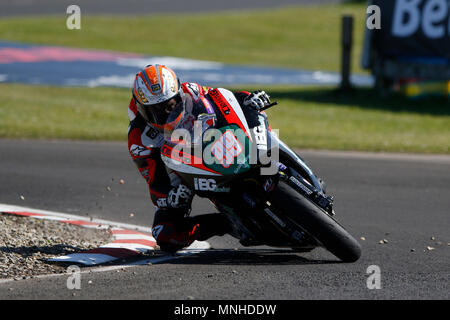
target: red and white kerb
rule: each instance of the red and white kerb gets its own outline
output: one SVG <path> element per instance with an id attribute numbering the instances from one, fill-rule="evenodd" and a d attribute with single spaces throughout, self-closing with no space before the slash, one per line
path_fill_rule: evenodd
<path id="1" fill-rule="evenodd" d="M 90 221 L 73 219 L 64 215 L 56 215 L 45 212 L 16 210 L 6 210 L 0 206 L 0 212 L 2 213 L 29 217 L 33 218 L 57 221 L 89 228 L 104 229 L 111 229 L 113 241 L 98 248 L 79 252 L 55 258 L 49 259 L 49 261 L 78 263 L 85 265 L 96 265 L 114 261 L 118 259 L 123 259 L 140 256 L 144 253 L 155 249 L 156 245 L 156 241 L 150 233 L 115 227 L 112 228 L 108 225 Z"/>

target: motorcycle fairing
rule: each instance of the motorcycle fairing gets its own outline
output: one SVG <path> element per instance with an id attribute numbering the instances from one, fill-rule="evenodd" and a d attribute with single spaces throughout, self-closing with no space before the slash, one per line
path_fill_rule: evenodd
<path id="1" fill-rule="evenodd" d="M 231 91 L 221 88 L 217 88 L 219 89 L 209 90 L 208 94 L 218 108 L 228 124 L 236 124 L 247 136 L 252 143 L 253 141 L 248 124 L 243 111 L 239 104 L 234 95 Z"/>

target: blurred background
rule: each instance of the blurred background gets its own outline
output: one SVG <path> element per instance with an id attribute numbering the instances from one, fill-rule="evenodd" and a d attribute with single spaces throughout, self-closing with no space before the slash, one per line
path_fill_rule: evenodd
<path id="1" fill-rule="evenodd" d="M 395 63 L 396 59 L 388 60 L 392 53 L 379 48 L 391 47 L 397 41 L 375 35 L 390 30 L 393 13 L 381 15 L 381 30 L 367 30 L 368 6 L 373 2 L 359 1 L 317 0 L 184 1 L 148 0 L 144 1 L 90 0 L 5 0 L 0 3 L 0 138 L 17 138 L 105 140 L 127 141 L 127 121 L 126 111 L 131 95 L 129 90 L 136 71 L 150 63 L 163 63 L 174 69 L 185 82 L 194 81 L 206 85 L 248 90 L 265 89 L 280 106 L 269 112 L 273 128 L 279 128 L 281 137 L 290 145 L 296 148 L 427 153 L 449 153 L 450 126 L 447 78 L 437 77 L 424 80 Z M 420 29 L 415 36 L 415 48 L 430 48 Z M 389 6 L 381 12 L 392 11 L 394 2 L 373 1 L 377 4 Z M 379 61 L 389 61 L 390 68 L 381 69 Z M 438 64 L 439 71 L 448 67 L 448 60 L 444 60 L 444 67 Z M 343 16 L 349 17 L 346 32 Z M 74 4 L 78 6 L 79 11 L 68 8 Z M 402 46 L 413 53 L 412 47 Z"/>

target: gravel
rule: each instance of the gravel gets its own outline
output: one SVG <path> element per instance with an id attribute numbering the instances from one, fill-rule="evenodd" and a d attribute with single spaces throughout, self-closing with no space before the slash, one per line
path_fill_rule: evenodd
<path id="1" fill-rule="evenodd" d="M 105 230 L 91 229 L 56 221 L 45 220 L 0 213 L 0 278 L 7 278 L 22 279 L 44 274 L 61 273 L 65 272 L 67 267 L 46 261 L 47 259 L 98 247 L 111 241 L 111 234 L 109 230 Z"/>

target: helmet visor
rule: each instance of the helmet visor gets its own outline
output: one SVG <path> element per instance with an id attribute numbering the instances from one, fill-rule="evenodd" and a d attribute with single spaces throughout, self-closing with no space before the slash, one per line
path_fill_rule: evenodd
<path id="1" fill-rule="evenodd" d="M 139 110 L 141 114 L 147 122 L 161 126 L 167 123 L 168 118 L 171 113 L 178 105 L 182 104 L 182 99 L 179 93 L 177 95 L 170 99 L 166 101 L 156 104 L 151 105 L 147 105 L 137 104 Z"/>

